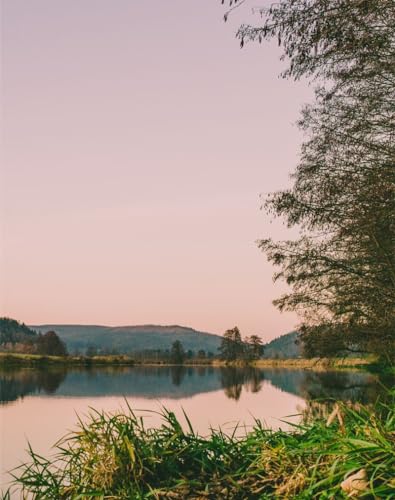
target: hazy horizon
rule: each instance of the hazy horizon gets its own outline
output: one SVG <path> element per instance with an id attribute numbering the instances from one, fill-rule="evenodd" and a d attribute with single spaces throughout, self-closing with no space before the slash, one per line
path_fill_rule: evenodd
<path id="1" fill-rule="evenodd" d="M 287 229 L 260 210 L 260 195 L 289 186 L 289 175 L 297 164 L 302 135 L 294 125 L 312 90 L 304 83 L 282 80 L 278 75 L 284 67 L 277 44 L 249 44 L 241 50 L 234 36 L 237 26 L 247 20 L 260 23 L 260 16 L 249 17 L 249 7 L 237 12 L 224 24 L 222 2 L 192 1 L 152 2 L 94 0 L 59 2 L 51 0 L 2 0 L 2 60 L 3 166 L 1 170 L 1 314 L 30 324 L 159 325 L 180 325 L 218 334 L 237 325 L 243 335 L 258 334 L 266 341 L 293 330 L 297 322 L 296 314 L 278 312 L 270 303 L 287 288 L 272 282 L 273 269 L 256 245 L 256 240 L 267 237 L 289 237 Z"/>

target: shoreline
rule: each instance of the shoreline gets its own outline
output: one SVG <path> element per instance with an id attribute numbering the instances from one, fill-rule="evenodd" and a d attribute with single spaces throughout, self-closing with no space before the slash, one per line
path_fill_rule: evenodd
<path id="1" fill-rule="evenodd" d="M 258 368 L 302 369 L 316 371 L 335 369 L 343 370 L 348 369 L 370 370 L 371 369 L 379 370 L 384 367 L 377 366 L 374 358 L 315 358 L 309 359 L 301 358 L 279 359 L 262 359 L 249 362 L 241 361 L 231 362 L 227 362 L 216 359 L 212 360 L 207 360 L 187 361 L 182 364 L 175 364 L 162 361 L 155 362 L 151 361 L 137 361 L 131 357 L 126 355 L 115 355 L 90 357 L 82 356 L 52 356 L 32 354 L 12 353 L 0 352 L 0 367 L 36 367 L 59 366 L 82 366 L 86 367 L 101 366 L 165 366 L 203 367 L 207 366 L 216 367 L 237 367 L 242 368 L 247 367 Z"/>
<path id="2" fill-rule="evenodd" d="M 171 411 L 163 409 L 162 426 L 153 430 L 146 428 L 129 406 L 129 411 L 120 413 L 93 412 L 87 422 L 79 425 L 69 434 L 55 445 L 48 457 L 37 456 L 31 448 L 28 462 L 19 468 L 8 492 L 4 492 L 2 498 L 9 499 L 14 492 L 27 494 L 32 498 L 91 498 L 93 492 L 102 498 L 145 498 L 154 492 L 157 499 L 240 498 L 260 499 L 297 498 L 342 498 L 359 496 L 379 498 L 393 498 L 395 487 L 393 476 L 395 417 L 394 393 L 390 391 L 385 398 L 374 405 L 351 406 L 341 402 L 334 402 L 321 413 L 306 415 L 306 420 L 289 432 L 266 428 L 258 420 L 253 428 L 240 437 L 213 430 L 204 438 L 196 433 L 186 413 L 187 431 Z M 350 483 L 356 482 L 359 477 L 357 495 L 350 494 Z M 72 440 L 73 446 L 66 446 Z"/>

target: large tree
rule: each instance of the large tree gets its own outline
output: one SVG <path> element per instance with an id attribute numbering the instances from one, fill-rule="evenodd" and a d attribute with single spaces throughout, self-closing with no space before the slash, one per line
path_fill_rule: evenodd
<path id="1" fill-rule="evenodd" d="M 264 351 L 263 341 L 262 340 L 259 336 L 255 335 L 251 335 L 251 336 L 246 338 L 244 342 L 245 344 L 246 354 L 249 359 L 252 359 L 257 360 L 263 355 Z"/>
<path id="2" fill-rule="evenodd" d="M 238 33 L 241 43 L 276 38 L 283 49 L 283 58 L 290 61 L 282 76 L 297 78 L 304 76 L 315 78 L 317 85 L 315 102 L 303 110 L 300 125 L 306 134 L 299 165 L 293 176 L 293 186 L 289 189 L 270 195 L 265 204 L 266 209 L 276 216 L 284 217 L 288 225 L 300 227 L 301 236 L 298 240 L 278 242 L 267 238 L 259 243 L 271 261 L 280 268 L 275 279 L 285 279 L 292 291 L 274 302 L 282 310 L 297 310 L 302 316 L 301 335 L 308 355 L 322 354 L 329 355 L 357 351 L 374 352 L 389 360 L 395 358 L 395 2 L 390 0 L 284 0 L 266 9 L 260 9 L 264 24 L 256 27 L 242 25 Z"/>
<path id="3" fill-rule="evenodd" d="M 67 349 L 65 344 L 54 331 L 48 331 L 43 335 L 39 334 L 37 345 L 37 350 L 39 354 L 51 355 L 58 356 L 67 356 L 68 354 Z"/>
<path id="4" fill-rule="evenodd" d="M 234 361 L 239 359 L 243 359 L 245 350 L 245 346 L 242 340 L 240 332 L 237 326 L 227 330 L 224 334 L 219 349 L 221 354 L 221 358 L 227 361 Z"/>

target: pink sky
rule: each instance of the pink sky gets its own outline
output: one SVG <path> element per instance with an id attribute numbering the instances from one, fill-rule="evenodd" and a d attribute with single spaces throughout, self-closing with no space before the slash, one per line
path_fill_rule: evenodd
<path id="1" fill-rule="evenodd" d="M 237 13 L 229 23 L 222 23 L 223 8 L 219 0 L 150 0 L 2 0 L 2 33 L 3 157 L 1 175 L 1 314 L 32 324 L 46 323 L 143 324 L 182 324 L 218 334 L 237 324 L 244 335 L 257 333 L 267 340 L 290 330 L 298 323 L 294 314 L 280 314 L 270 302 L 286 288 L 272 282 L 273 269 L 254 243 L 258 238 L 287 236 L 287 229 L 260 211 L 259 194 L 289 186 L 289 174 L 297 163 L 301 135 L 294 124 L 301 106 L 312 93 L 306 84 L 285 81 L 277 77 L 283 66 L 275 44 L 248 45 L 242 51 L 234 37 L 235 28 L 249 15 L 249 9 Z"/>

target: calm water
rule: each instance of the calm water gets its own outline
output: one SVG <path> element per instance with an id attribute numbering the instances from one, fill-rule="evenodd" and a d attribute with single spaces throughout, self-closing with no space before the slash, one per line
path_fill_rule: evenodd
<path id="1" fill-rule="evenodd" d="M 92 407 L 109 411 L 114 411 L 126 406 L 125 400 L 135 409 L 141 411 L 148 425 L 156 426 L 160 424 L 160 417 L 152 412 L 144 414 L 144 410 L 159 410 L 163 406 L 174 411 L 182 420 L 182 408 L 186 411 L 197 431 L 204 435 L 210 427 L 221 427 L 230 431 L 239 422 L 249 428 L 257 417 L 273 428 L 288 428 L 282 420 L 299 421 L 302 414 L 317 408 L 317 403 L 312 404 L 310 400 L 331 398 L 368 403 L 374 401 L 382 389 L 379 380 L 374 376 L 366 373 L 337 371 L 319 372 L 285 369 L 272 369 L 193 367 L 109 367 L 85 369 L 55 369 L 47 370 L 25 369 L 0 372 L 1 475 L 3 485 L 7 479 L 3 471 L 13 468 L 27 458 L 26 447 L 28 440 L 36 452 L 48 455 L 51 445 L 69 430 L 75 428 L 77 417 L 87 415 Z M 383 381 L 388 385 L 394 381 Z"/>

